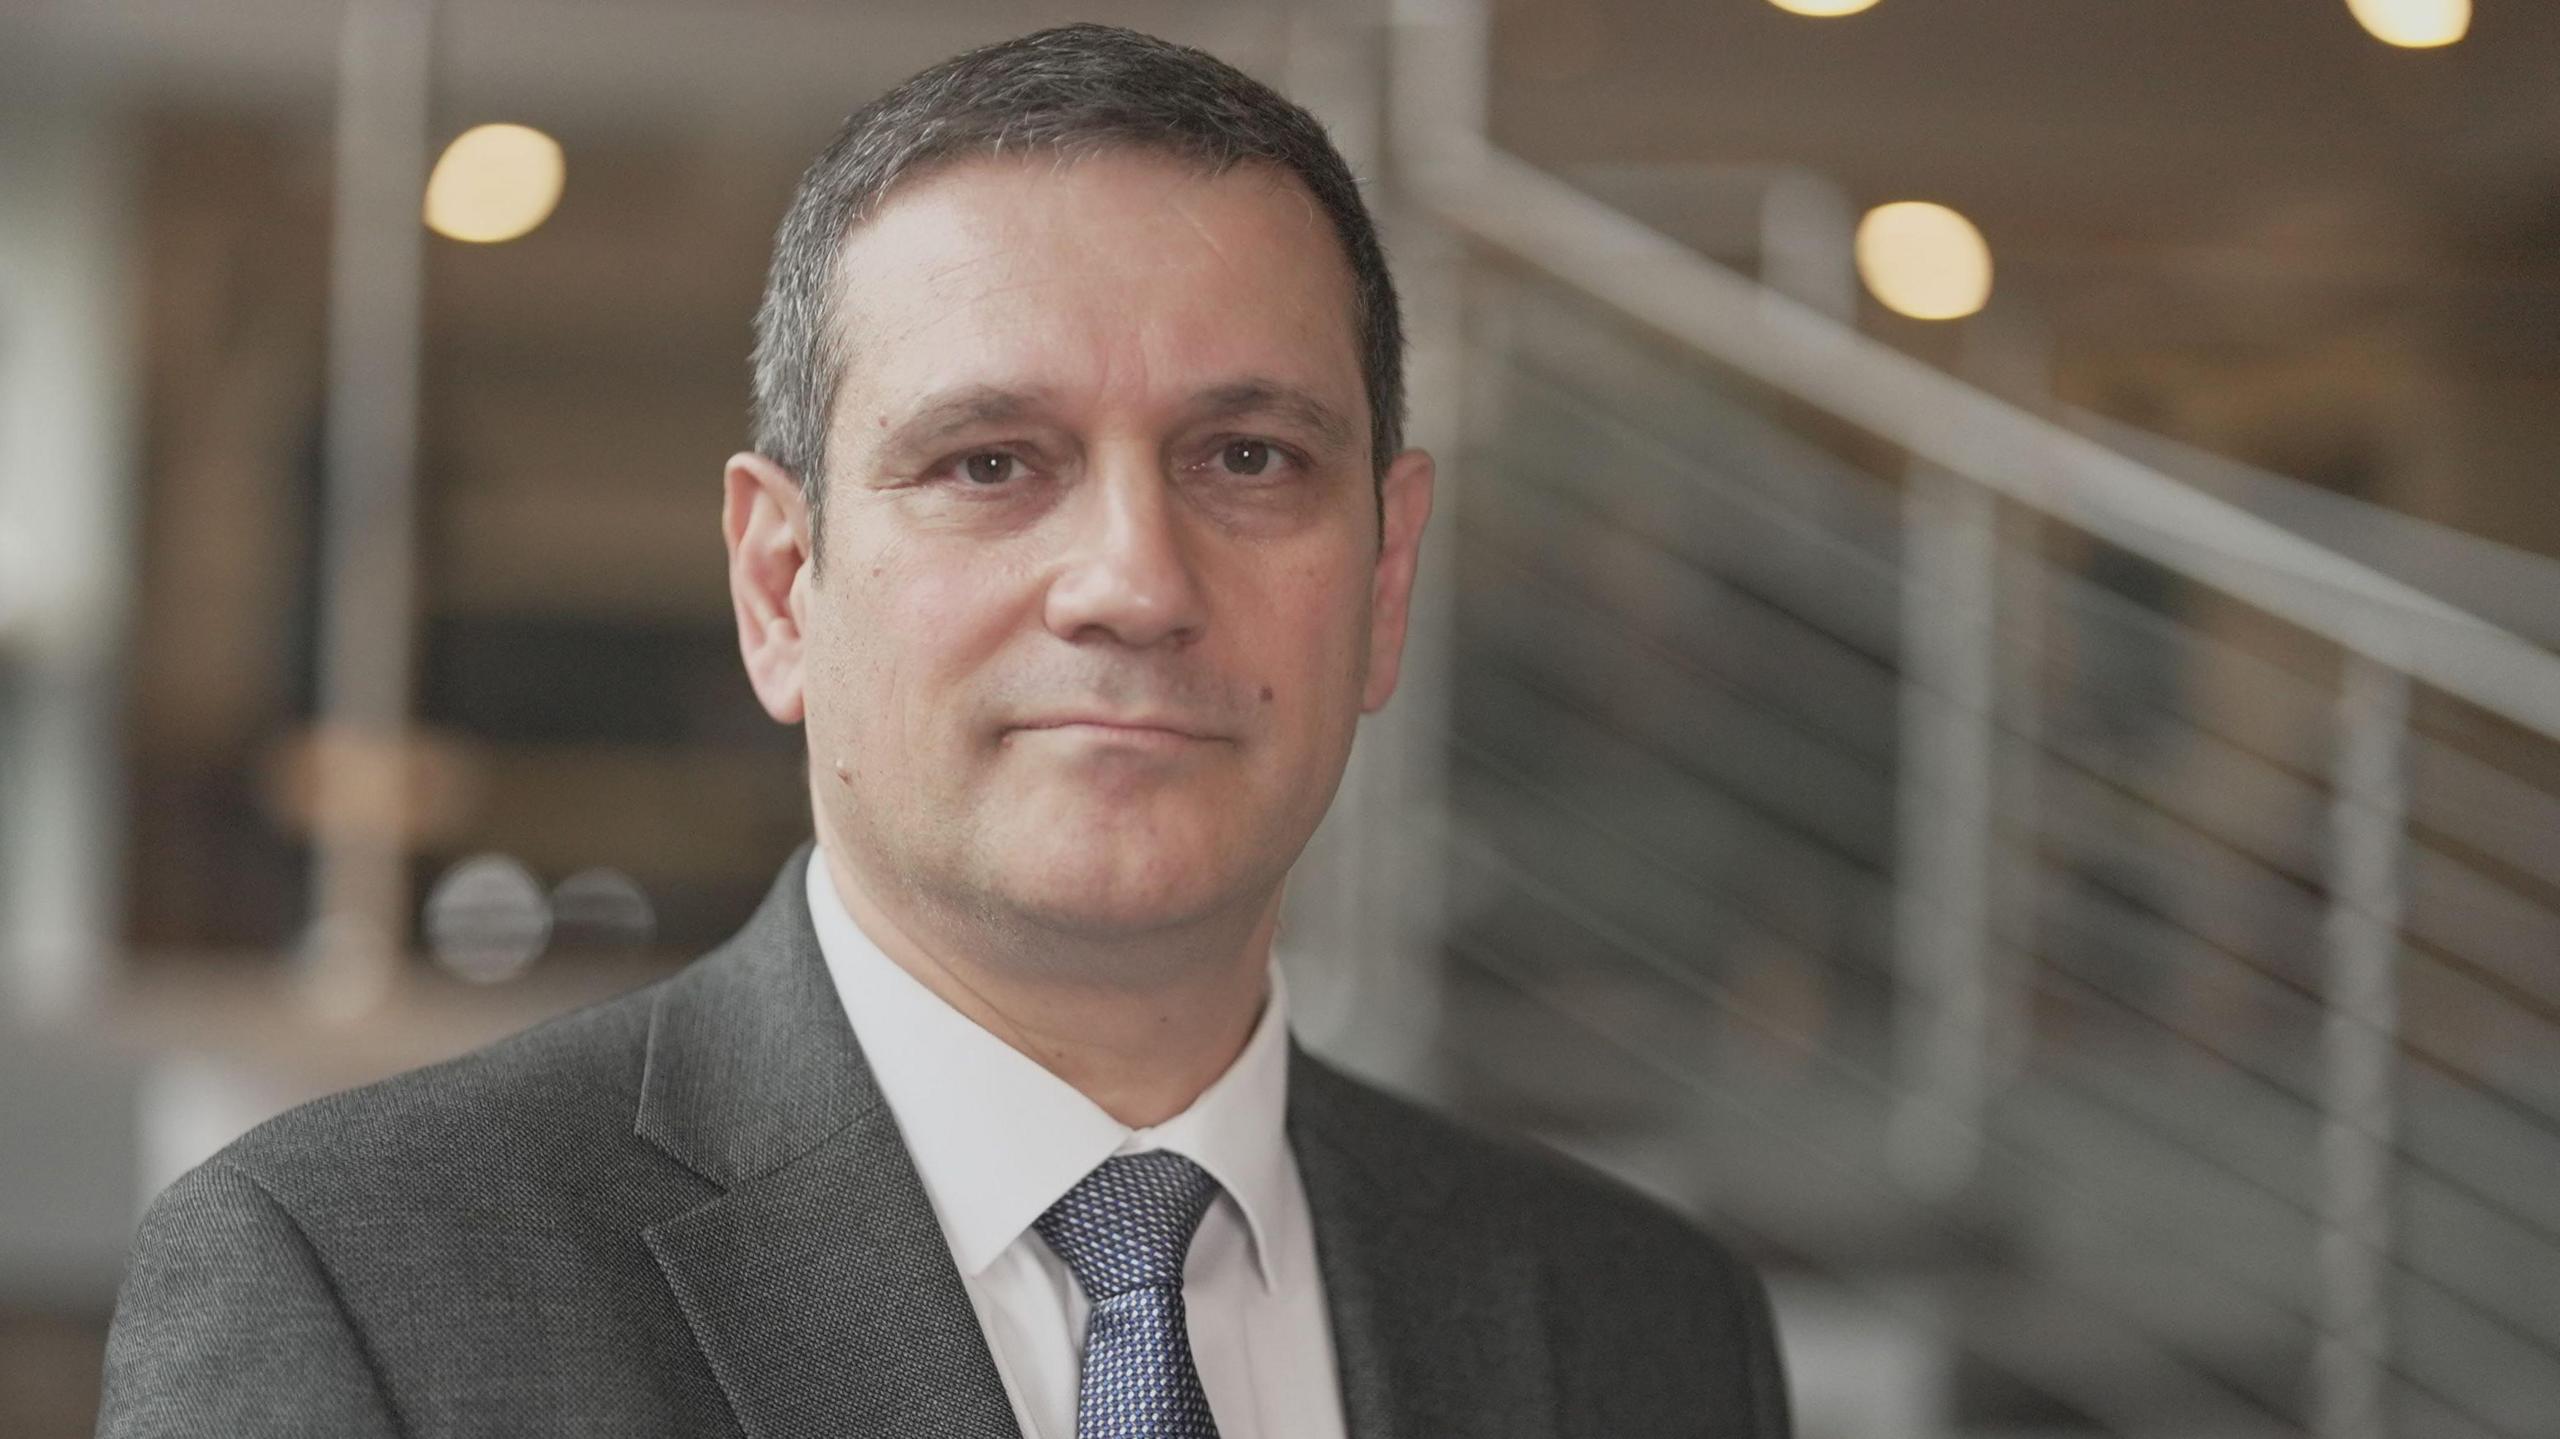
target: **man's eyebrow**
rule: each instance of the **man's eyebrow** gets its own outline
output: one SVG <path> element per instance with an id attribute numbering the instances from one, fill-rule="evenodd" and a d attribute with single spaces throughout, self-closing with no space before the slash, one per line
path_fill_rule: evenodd
<path id="1" fill-rule="evenodd" d="M 1253 415 L 1277 416 L 1311 431 L 1323 444 L 1336 449 L 1350 448 L 1355 442 L 1354 425 L 1337 409 L 1300 387 L 1269 379 L 1248 378 L 1201 391 L 1184 407 L 1186 420 L 1195 424 Z M 980 383 L 932 395 L 885 435 L 882 447 L 898 453 L 926 449 L 976 427 L 1016 422 L 1045 408 L 1040 397 L 1030 393 Z"/>
<path id="2" fill-rule="evenodd" d="M 1015 421 L 1039 408 L 1039 401 L 1030 394 L 988 385 L 971 385 L 933 395 L 893 428 L 883 441 L 887 448 L 902 450 L 925 448 L 974 427 Z"/>
<path id="3" fill-rule="evenodd" d="M 1249 379 L 1204 390 L 1186 407 L 1195 422 L 1257 414 L 1274 415 L 1291 421 L 1313 432 L 1329 447 L 1346 450 L 1354 444 L 1353 425 L 1338 410 L 1303 389 L 1273 380 Z"/>

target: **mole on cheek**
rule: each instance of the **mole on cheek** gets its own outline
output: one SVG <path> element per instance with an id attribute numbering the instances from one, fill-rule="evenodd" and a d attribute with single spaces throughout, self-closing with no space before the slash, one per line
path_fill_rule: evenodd
<path id="1" fill-rule="evenodd" d="M 1274 699 L 1274 691 L 1270 685 L 1264 685 L 1259 688 L 1259 697 L 1262 702 L 1269 703 Z"/>

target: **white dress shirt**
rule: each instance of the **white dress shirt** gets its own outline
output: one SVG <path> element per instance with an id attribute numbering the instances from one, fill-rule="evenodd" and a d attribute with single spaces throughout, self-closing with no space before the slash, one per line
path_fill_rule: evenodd
<path id="1" fill-rule="evenodd" d="M 1221 1185 L 1187 1257 L 1184 1290 L 1194 1362 L 1223 1439 L 1342 1439 L 1344 1430 L 1333 1349 L 1306 1196 L 1285 1132 L 1288 1056 L 1285 993 L 1275 964 L 1267 1003 L 1241 1055 L 1189 1108 L 1158 1127 L 1129 1130 L 1067 1083 L 957 1011 L 885 955 L 849 917 L 819 850 L 808 865 L 808 897 L 822 951 L 841 1001 L 921 1177 L 1026 1439 L 1075 1439 L 1079 1370 L 1090 1304 L 1064 1264 L 1031 1227 L 1035 1219 L 1104 1160 L 1117 1154 L 1167 1148 L 1195 1161 Z"/>

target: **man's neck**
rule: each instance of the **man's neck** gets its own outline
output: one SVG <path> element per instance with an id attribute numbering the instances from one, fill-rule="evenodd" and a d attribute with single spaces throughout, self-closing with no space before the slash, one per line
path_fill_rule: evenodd
<path id="1" fill-rule="evenodd" d="M 1126 975 L 1128 955 L 1095 955 L 1080 965 L 1077 940 L 1045 938 L 1037 960 L 1011 952 L 1025 947 L 1018 938 L 973 935 L 914 906 L 889 903 L 845 861 L 822 844 L 816 852 L 850 918 L 895 964 L 963 1015 L 1058 1076 L 1124 1125 L 1139 1129 L 1162 1124 L 1185 1110 L 1231 1066 L 1250 1038 L 1268 993 L 1268 958 L 1278 912 L 1277 895 L 1248 927 L 1160 942 L 1189 952 L 1150 955 L 1144 969 L 1163 978 L 1143 986 L 1095 981 L 1091 975 Z"/>

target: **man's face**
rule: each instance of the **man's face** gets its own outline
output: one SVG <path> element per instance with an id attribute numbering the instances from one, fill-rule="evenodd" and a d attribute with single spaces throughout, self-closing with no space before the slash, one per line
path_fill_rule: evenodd
<path id="1" fill-rule="evenodd" d="M 1108 152 L 1062 165 L 1051 159 L 974 161 L 910 184 L 849 238 L 839 272 L 846 369 L 832 416 L 822 572 L 800 571 L 790 594 L 820 825 L 859 873 L 953 913 L 1100 938 L 1264 911 L 1337 788 L 1359 715 L 1384 703 L 1395 686 L 1414 552 L 1429 504 L 1430 461 L 1414 452 L 1391 465 L 1380 532 L 1348 267 L 1325 214 L 1293 179 L 1252 166 L 1214 177 L 1145 153 Z"/>

